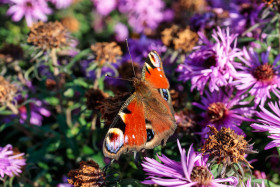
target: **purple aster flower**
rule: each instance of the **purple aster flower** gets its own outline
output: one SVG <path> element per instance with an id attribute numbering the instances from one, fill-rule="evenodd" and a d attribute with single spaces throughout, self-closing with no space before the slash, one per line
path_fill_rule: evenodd
<path id="1" fill-rule="evenodd" d="M 88 59 L 90 60 L 82 60 L 80 63 L 81 71 L 84 75 L 84 76 L 92 81 L 96 79 L 96 69 L 100 67 L 97 66 L 97 62 L 96 64 L 93 59 Z M 118 67 L 119 67 L 119 63 L 113 63 L 109 65 L 111 66 L 105 66 L 105 65 L 101 67 L 101 74 L 101 76 L 106 76 L 104 75 L 108 74 L 112 76 L 117 76 L 117 72 L 115 72 Z"/>
<path id="2" fill-rule="evenodd" d="M 258 54 L 251 48 L 247 51 L 244 47 L 243 51 L 244 57 L 240 58 L 244 64 L 238 67 L 242 70 L 237 73 L 236 78 L 237 80 L 232 84 L 235 84 L 237 89 L 244 91 L 249 90 L 249 93 L 253 96 L 255 96 L 255 105 L 259 104 L 264 105 L 266 99 L 271 97 L 270 94 L 272 91 L 275 95 L 279 96 L 278 92 L 278 88 L 280 88 L 280 83 L 279 70 L 280 66 L 276 64 L 280 60 L 280 55 L 277 56 L 272 64 L 269 63 L 269 58 L 270 48 L 269 46 L 266 53 L 262 53 L 260 60 Z"/>
<path id="3" fill-rule="evenodd" d="M 246 183 L 246 184 L 243 183 L 239 186 L 241 187 L 265 187 L 264 181 L 263 180 L 261 185 L 256 183 L 255 182 L 253 186 L 252 185 L 251 178 L 249 178 Z"/>
<path id="4" fill-rule="evenodd" d="M 52 12 L 47 3 L 45 0 L 10 0 L 11 7 L 8 9 L 7 13 L 8 15 L 12 15 L 12 20 L 16 22 L 20 21 L 23 18 L 21 17 L 25 17 L 26 21 L 28 26 L 31 26 L 33 22 L 37 22 L 39 20 L 43 21 L 47 21 L 47 17 L 46 15 L 51 13 Z"/>
<path id="5" fill-rule="evenodd" d="M 206 29 L 211 29 L 215 24 L 216 26 L 216 14 L 215 16 L 214 12 L 207 12 L 203 14 L 193 14 L 195 15 L 191 17 L 190 22 L 190 26 L 191 30 L 198 31 L 200 31 Z"/>
<path id="6" fill-rule="evenodd" d="M 144 0 L 139 1 L 131 0 L 120 0 L 119 3 L 119 8 L 120 12 L 126 14 L 128 18 L 128 22 L 135 32 L 141 33 L 142 32 L 146 29 L 156 29 L 160 22 L 164 21 L 165 17 L 164 13 L 165 3 L 161 0 L 152 0 L 154 1 Z"/>
<path id="7" fill-rule="evenodd" d="M 46 103 L 36 99 L 33 99 L 33 100 L 26 104 L 21 106 L 18 108 L 20 117 L 19 121 L 21 124 L 26 123 L 26 120 L 30 120 L 28 122 L 33 125 L 41 126 L 43 121 L 44 117 L 49 117 L 51 116 L 51 112 L 46 108 Z M 12 121 L 16 118 L 18 118 L 18 116 L 16 115 L 11 115 L 9 116 L 3 116 L 1 120 L 2 121 L 6 123 L 8 123 Z M 16 98 L 18 105 L 19 105 L 25 102 L 26 100 L 27 99 L 20 95 Z"/>
<path id="8" fill-rule="evenodd" d="M 201 97 L 201 103 L 193 103 L 193 105 L 198 107 L 205 111 L 201 115 L 204 120 L 200 123 L 206 126 L 203 130 L 202 135 L 206 135 L 209 130 L 207 127 L 207 125 L 215 126 L 219 131 L 223 127 L 232 129 L 239 134 L 244 134 L 242 130 L 237 126 L 240 126 L 243 121 L 252 121 L 249 119 L 254 113 L 254 107 L 249 107 L 249 101 L 242 101 L 247 96 L 240 93 L 238 93 L 233 96 L 233 89 L 226 89 L 226 91 L 222 91 L 217 92 L 217 91 L 211 93 L 205 92 L 206 97 Z"/>
<path id="9" fill-rule="evenodd" d="M 200 31 L 199 33 L 200 39 L 203 44 L 195 48 L 196 50 L 187 57 L 184 64 L 179 65 L 177 70 L 180 74 L 179 79 L 183 81 L 191 80 L 192 84 L 192 91 L 195 87 L 202 94 L 204 89 L 207 84 L 209 84 L 209 89 L 212 93 L 215 89 L 218 91 L 220 87 L 229 85 L 233 80 L 237 73 L 235 68 L 240 64 L 235 62 L 235 57 L 240 57 L 242 53 L 241 50 L 236 47 L 237 41 L 237 34 L 229 34 L 229 28 L 222 30 L 218 27 L 218 32 L 214 31 L 212 35 L 216 42 L 216 43 L 210 42 Z"/>
<path id="10" fill-rule="evenodd" d="M 5 4 L 9 2 L 9 0 L 0 0 L 0 4 Z"/>
<path id="11" fill-rule="evenodd" d="M 107 16 L 108 15 L 115 9 L 116 9 L 117 4 L 117 0 L 92 0 L 94 4 L 96 7 L 97 12 L 103 16 Z"/>
<path id="12" fill-rule="evenodd" d="M 220 183 L 228 182 L 232 185 L 236 185 L 238 183 L 238 179 L 234 177 L 214 179 L 212 173 L 208 170 L 206 162 L 207 162 L 208 158 L 202 156 L 202 154 L 195 152 L 191 144 L 187 157 L 185 149 L 182 149 L 179 141 L 177 141 L 179 149 L 181 156 L 181 162 L 174 161 L 168 158 L 164 155 L 158 157 L 162 163 L 160 163 L 154 159 L 149 158 L 145 157 L 145 161 L 142 163 L 143 169 L 147 174 L 148 176 L 146 180 L 141 183 L 146 184 L 157 184 L 163 186 L 200 186 L 204 187 L 208 186 L 223 187 L 228 186 Z"/>
<path id="13" fill-rule="evenodd" d="M 64 9 L 68 7 L 72 4 L 73 0 L 50 0 L 56 7 L 58 9 Z"/>
<path id="14" fill-rule="evenodd" d="M 246 0 L 238 1 L 240 0 L 235 0 L 230 4 L 229 13 L 229 18 L 225 18 L 223 25 L 231 27 L 231 29 L 235 32 L 239 34 L 243 34 L 246 30 L 253 26 L 257 24 L 257 23 L 261 25 L 264 21 L 264 20 L 260 18 L 260 14 L 263 9 L 265 5 L 264 3 L 260 3 L 256 1 L 250 0 Z M 247 32 L 246 36 L 251 37 L 259 38 L 260 34 L 261 34 L 262 30 L 259 26 L 253 30 L 249 32 Z"/>
<path id="15" fill-rule="evenodd" d="M 168 49 L 162 44 L 161 40 L 150 39 L 148 38 L 144 35 L 143 35 L 139 38 L 141 39 L 129 39 L 128 42 L 129 47 L 131 54 L 133 62 L 135 62 L 141 64 L 141 65 L 144 64 L 145 60 L 147 57 L 149 52 L 153 50 L 155 50 L 160 54 L 166 51 Z M 127 53 L 123 56 L 122 61 L 122 62 L 126 62 L 131 60 L 130 59 L 129 53 Z"/>
<path id="16" fill-rule="evenodd" d="M 40 126 L 42 125 L 43 117 L 49 117 L 51 116 L 51 112 L 45 108 L 45 104 L 41 101 L 39 100 L 35 100 L 35 101 L 29 104 L 30 110 L 30 124 Z M 21 117 L 20 122 L 23 123 L 24 123 L 25 120 L 27 120 L 27 115 L 28 117 L 27 110 L 26 106 L 23 106 L 19 108 L 20 115 Z"/>
<path id="17" fill-rule="evenodd" d="M 268 132 L 272 134 L 269 136 L 268 137 L 273 139 L 273 141 L 266 145 L 265 150 L 270 149 L 274 147 L 280 147 L 280 107 L 279 109 L 280 101 L 279 104 L 270 102 L 268 105 L 271 109 L 274 112 L 271 112 L 266 109 L 262 106 L 260 106 L 261 112 L 258 112 L 257 115 L 260 119 L 258 119 L 258 122 L 263 124 L 257 124 L 255 123 L 250 126 L 258 131 L 263 132 L 269 131 Z"/>
<path id="18" fill-rule="evenodd" d="M 128 37 L 129 33 L 127 26 L 124 24 L 119 22 L 119 23 L 116 24 L 114 28 L 115 33 L 115 37 L 117 41 L 121 42 L 125 41 Z"/>
<path id="19" fill-rule="evenodd" d="M 22 172 L 21 168 L 26 165 L 26 160 L 22 158 L 24 154 L 25 153 L 16 154 L 13 150 L 13 149 L 12 145 L 9 144 L 4 147 L 0 147 L 0 174 L 1 178 L 4 178 L 4 175 L 8 175 L 9 177 L 13 177 L 14 175 L 18 175 L 17 176 Z"/>

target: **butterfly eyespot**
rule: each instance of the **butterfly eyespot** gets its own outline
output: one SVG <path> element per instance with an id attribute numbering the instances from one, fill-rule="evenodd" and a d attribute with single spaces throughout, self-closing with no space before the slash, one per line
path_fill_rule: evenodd
<path id="1" fill-rule="evenodd" d="M 168 95 L 170 95 L 168 90 L 166 89 L 160 89 L 159 91 L 162 97 L 167 101 L 169 100 L 170 96 Z"/>
<path id="2" fill-rule="evenodd" d="M 111 128 L 108 133 L 108 135 L 106 139 L 105 140 L 105 145 L 108 151 L 112 153 L 117 153 L 119 149 L 123 146 L 124 142 L 124 137 L 123 133 L 120 129 L 116 128 Z"/>
<path id="3" fill-rule="evenodd" d="M 160 67 L 160 62 L 161 62 L 160 58 L 157 53 L 152 51 L 153 52 L 150 52 L 148 56 L 149 56 L 148 61 L 149 61 L 148 64 L 149 62 L 155 67 Z"/>
<path id="4" fill-rule="evenodd" d="M 154 133 L 155 134 L 153 130 L 151 129 L 146 129 L 147 133 L 147 142 L 151 141 L 154 137 Z"/>

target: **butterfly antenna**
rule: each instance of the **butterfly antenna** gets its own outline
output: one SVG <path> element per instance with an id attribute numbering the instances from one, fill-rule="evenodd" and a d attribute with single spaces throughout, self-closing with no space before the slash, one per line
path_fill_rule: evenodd
<path id="1" fill-rule="evenodd" d="M 133 80 L 129 79 L 121 78 L 112 76 L 108 74 L 105 74 L 106 77 L 108 77 L 121 80 L 130 81 L 131 82 Z"/>
<path id="2" fill-rule="evenodd" d="M 128 40 L 126 39 L 127 48 L 129 53 L 132 64 L 133 71 L 135 78 L 136 76 L 135 69 L 134 68 L 134 64 L 132 59 L 131 54 L 129 49 Z"/>

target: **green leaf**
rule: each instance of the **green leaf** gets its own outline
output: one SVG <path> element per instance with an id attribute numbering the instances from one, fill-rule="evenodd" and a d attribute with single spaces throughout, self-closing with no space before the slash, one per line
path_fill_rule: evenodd
<path id="1" fill-rule="evenodd" d="M 84 145 L 82 149 L 82 152 L 87 155 L 89 155 L 94 154 L 94 153 L 93 149 L 86 145 Z"/>
<path id="2" fill-rule="evenodd" d="M 74 90 L 71 88 L 67 89 L 64 93 L 64 96 L 69 97 L 73 97 L 74 95 Z"/>

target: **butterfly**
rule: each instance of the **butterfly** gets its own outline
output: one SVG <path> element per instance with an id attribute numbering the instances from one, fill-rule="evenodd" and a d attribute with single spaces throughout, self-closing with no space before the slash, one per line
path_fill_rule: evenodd
<path id="1" fill-rule="evenodd" d="M 171 97 L 168 89 L 169 87 L 169 82 L 165 75 L 161 59 L 156 51 L 150 51 L 146 60 L 142 72 L 142 79 L 134 78 L 132 79 L 133 85 L 135 90 L 129 98 L 125 102 L 114 119 L 105 137 L 103 144 L 103 152 L 106 157 L 109 157 L 117 160 L 121 154 L 131 151 L 136 151 L 138 152 L 144 149 L 151 149 L 159 145 L 165 145 L 168 139 L 174 132 L 177 126 L 174 116 L 174 110 L 171 101 Z"/>

